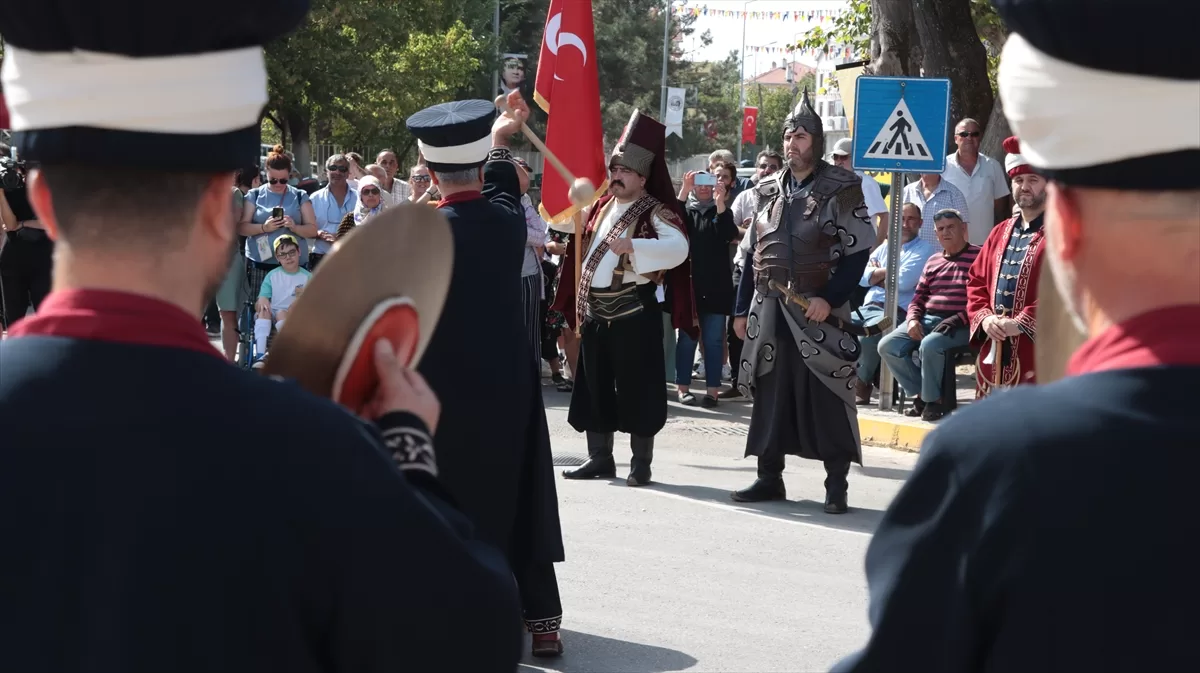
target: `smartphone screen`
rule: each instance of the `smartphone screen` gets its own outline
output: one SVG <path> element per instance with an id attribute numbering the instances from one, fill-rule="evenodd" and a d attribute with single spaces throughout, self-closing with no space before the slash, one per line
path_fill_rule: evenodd
<path id="1" fill-rule="evenodd" d="M 697 186 L 715 186 L 716 182 L 716 178 L 712 173 L 702 172 L 695 176 L 694 184 Z"/>
<path id="2" fill-rule="evenodd" d="M 281 207 L 276 207 L 272 209 L 272 217 L 275 218 L 280 219 L 284 217 L 284 209 Z"/>

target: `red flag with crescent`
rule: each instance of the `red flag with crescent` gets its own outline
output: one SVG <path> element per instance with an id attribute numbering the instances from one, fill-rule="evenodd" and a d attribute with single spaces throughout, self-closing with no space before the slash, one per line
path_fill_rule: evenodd
<path id="1" fill-rule="evenodd" d="M 742 128 L 742 143 L 755 143 L 758 114 L 758 107 L 745 107 L 744 112 Z"/>
<path id="2" fill-rule="evenodd" d="M 551 0 L 539 58 L 534 90 L 534 100 L 548 115 L 545 143 L 548 149 L 556 155 L 575 177 L 591 179 L 598 197 L 606 192 L 607 160 L 604 151 L 592 4 L 592 0 Z M 568 194 L 570 185 L 547 161 L 543 172 L 541 214 L 548 222 L 561 223 L 569 220 L 582 208 L 571 203 Z"/>

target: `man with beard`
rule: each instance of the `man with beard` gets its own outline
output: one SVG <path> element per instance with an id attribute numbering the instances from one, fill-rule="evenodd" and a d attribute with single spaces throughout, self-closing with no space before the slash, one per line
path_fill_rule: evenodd
<path id="1" fill-rule="evenodd" d="M 1154 0 L 1138 5 L 1141 22 L 1132 26 L 1121 2 L 1090 2 L 1086 14 L 1066 0 L 994 0 L 1009 29 L 997 78 L 1005 112 L 1033 168 L 1049 180 L 1045 229 L 1047 259 L 1065 304 L 1088 340 L 1074 351 L 1064 379 L 1020 387 L 961 409 L 927 437 L 915 469 L 881 522 L 866 556 L 874 633 L 864 650 L 835 668 L 839 671 L 1195 671 L 1199 592 L 1192 542 L 1200 532 L 1194 512 L 1194 482 L 1200 463 L 1196 446 L 1194 401 L 1180 390 L 1200 376 L 1200 178 L 1194 169 L 1200 161 L 1200 64 L 1186 44 L 1163 42 L 1149 25 L 1200 25 L 1200 4 Z M 1161 112 L 1153 125 L 1113 123 L 1134 118 L 1147 100 Z M 1073 334 L 1042 331 L 1037 350 L 1073 341 Z M 1123 39 L 1129 48 L 1115 54 L 1108 46 Z"/>
<path id="2" fill-rule="evenodd" d="M 1036 382 L 1034 350 L 1037 324 L 1036 317 L 1038 285 L 1045 240 L 1043 227 L 1046 207 L 1046 181 L 1021 154 L 1017 137 L 1009 137 L 1002 143 L 1008 154 L 1004 163 L 1020 213 L 993 228 L 968 274 L 967 294 L 971 344 L 980 350 L 976 365 L 977 397 L 981 398 L 1000 388 Z"/>
<path id="3" fill-rule="evenodd" d="M 738 388 L 755 399 L 745 454 L 758 457 L 758 478 L 750 487 L 731 493 L 733 501 L 751 502 L 786 499 L 783 477 L 785 454 L 823 461 L 827 473 L 825 512 L 846 513 L 850 462 L 862 462 L 854 393 L 859 345 L 854 336 L 834 324 L 850 320 L 849 300 L 862 277 L 875 237 L 864 201 L 861 178 L 854 172 L 825 163 L 823 125 L 810 103 L 807 91 L 784 123 L 783 141 L 789 169 L 761 180 L 756 189 L 763 204 L 750 228 L 752 264 L 741 277 L 735 311 L 735 330 L 745 342 L 738 373 Z M 790 298 L 808 303 L 805 309 Z"/>
<path id="4" fill-rule="evenodd" d="M 237 236 L 228 190 L 233 172 L 257 159 L 260 113 L 268 98 L 262 44 L 298 27 L 309 3 L 273 0 L 250 4 L 213 0 L 203 14 L 166 12 L 144 0 L 99 3 L 50 0 L 0 6 L 0 31 L 6 46 L 3 81 L 12 113 L 15 146 L 42 166 L 29 177 L 30 200 L 57 246 L 53 290 L 36 316 L 16 324 L 0 347 L 0 524 L 5 548 L 0 557 L 0 646 L 6 671 L 281 671 L 514 670 L 520 654 L 519 608 L 511 571 L 498 551 L 474 539 L 468 521 L 444 500 L 429 437 L 439 411 L 436 397 L 396 356 L 415 344 L 381 341 L 373 356 L 380 382 L 365 420 L 294 385 L 231 367 L 210 343 L 197 318 L 226 275 Z M 426 289 L 412 287 L 419 315 L 435 308 L 419 303 Z M 398 263 L 429 251 L 397 251 Z"/>
<path id="5" fill-rule="evenodd" d="M 667 392 L 660 377 L 665 368 L 663 348 L 663 320 L 656 294 L 657 283 L 663 283 L 674 327 L 686 330 L 694 340 L 698 336 L 685 225 L 664 158 L 665 126 L 635 110 L 610 159 L 610 191 L 591 208 L 579 248 L 574 237 L 570 238 L 559 274 L 573 274 L 575 254 L 587 250 L 577 288 L 573 282 L 559 282 L 553 309 L 562 311 L 570 328 L 583 321 L 577 372 L 567 421 L 578 431 L 586 433 L 589 457 L 579 468 L 562 473 L 568 479 L 614 478 L 617 471 L 613 453 L 615 431 L 629 433 L 632 457 L 627 486 L 641 486 L 650 483 L 654 438 L 667 421 Z"/>

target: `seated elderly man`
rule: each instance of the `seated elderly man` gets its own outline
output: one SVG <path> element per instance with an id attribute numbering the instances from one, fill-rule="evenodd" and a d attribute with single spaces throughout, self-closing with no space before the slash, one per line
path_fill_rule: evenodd
<path id="1" fill-rule="evenodd" d="M 933 421 L 942 418 L 947 411 L 942 399 L 945 394 L 954 395 L 955 391 L 941 391 L 947 350 L 967 344 L 969 339 L 969 331 L 966 319 L 966 290 L 968 270 L 978 255 L 981 247 L 969 244 L 967 225 L 959 210 L 944 209 L 935 213 L 933 220 L 936 233 L 943 250 L 928 259 L 914 292 L 907 313 L 907 322 L 882 338 L 878 346 L 879 353 L 907 394 L 918 396 L 906 415 Z M 920 366 L 913 363 L 913 351 L 920 351 Z"/>
<path id="2" fill-rule="evenodd" d="M 902 211 L 900 266 L 898 272 L 897 315 L 893 318 L 897 324 L 901 322 L 909 306 L 922 271 L 928 259 L 939 251 L 936 246 L 919 238 L 923 220 L 920 208 L 913 203 L 905 203 Z M 852 322 L 866 326 L 878 324 L 885 316 L 887 264 L 890 241 L 884 241 L 871 255 L 860 282 L 860 286 L 868 288 L 863 306 L 852 315 Z M 860 404 L 869 404 L 873 386 L 872 382 L 878 373 L 880 361 L 878 346 L 883 335 L 860 338 L 861 353 L 857 362 L 858 380 L 856 387 L 856 401 Z"/>

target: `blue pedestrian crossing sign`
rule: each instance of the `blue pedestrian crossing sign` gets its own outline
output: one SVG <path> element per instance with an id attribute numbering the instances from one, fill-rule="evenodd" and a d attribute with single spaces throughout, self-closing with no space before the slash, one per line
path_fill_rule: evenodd
<path id="1" fill-rule="evenodd" d="M 852 164 L 855 170 L 882 170 L 898 172 L 939 173 L 945 170 L 951 84 L 950 79 L 860 76 L 856 82 Z"/>

